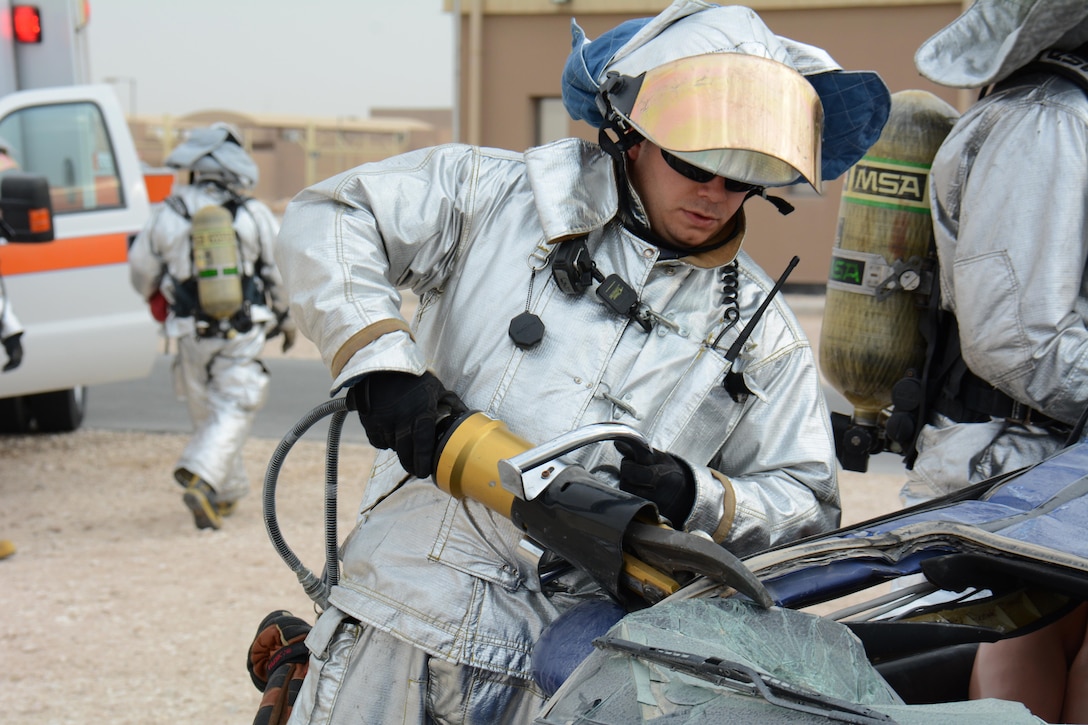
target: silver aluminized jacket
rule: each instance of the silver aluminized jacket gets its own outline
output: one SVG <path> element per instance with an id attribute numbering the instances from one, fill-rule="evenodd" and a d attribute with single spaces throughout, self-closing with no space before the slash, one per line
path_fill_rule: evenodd
<path id="1" fill-rule="evenodd" d="M 234 501 L 248 493 L 249 484 L 240 453 L 252 426 L 254 417 L 267 398 L 269 376 L 257 358 L 264 347 L 266 327 L 288 308 L 282 280 L 272 257 L 272 243 L 278 231 L 278 222 L 267 205 L 251 199 L 238 209 L 233 222 L 239 239 L 243 271 L 246 276 L 260 275 L 271 297 L 273 309 L 255 304 L 251 310 L 254 328 L 231 338 L 197 336 L 194 318 L 169 314 L 165 324 L 166 335 L 178 341 L 178 354 L 174 364 L 175 389 L 186 401 L 195 431 L 176 465 L 200 476 L 214 488 L 220 501 Z M 190 222 L 167 205 L 162 203 L 138 235 L 129 251 L 130 275 L 133 286 L 146 300 L 158 289 L 172 303 L 175 287 L 192 276 Z M 229 198 L 227 192 L 214 184 L 196 184 L 175 189 L 191 214 L 208 204 L 221 204 Z"/>
<path id="2" fill-rule="evenodd" d="M 540 444 L 584 424 L 618 421 L 642 430 L 654 446 L 682 457 L 695 468 L 699 496 L 685 528 L 703 530 L 739 555 L 831 528 L 839 521 L 839 499 L 829 419 L 809 342 L 780 297 L 770 305 L 736 362 L 753 393 L 744 404 L 735 403 L 721 385 L 728 366 L 723 356 L 773 285 L 745 254 L 739 252 L 739 323 L 726 332 L 715 350 L 710 344 L 724 328 L 723 269 L 740 244 L 682 261 L 661 261 L 658 249 L 617 224 L 617 192 L 611 159 L 595 145 L 571 139 L 519 153 L 457 145 L 420 150 L 348 171 L 298 194 L 285 215 L 275 254 L 290 291 L 292 315 L 332 369 L 334 393 L 372 370 L 432 371 L 471 407 L 505 422 L 514 433 Z M 474 502 L 453 500 L 427 480 L 408 479 L 392 451 L 380 451 L 365 489 L 357 525 L 342 548 L 343 573 L 329 600 L 336 607 L 443 659 L 525 678 L 530 677 L 530 649 L 544 627 L 575 600 L 576 594 L 534 594 L 519 575 L 515 550 L 520 534 L 512 523 Z M 657 324 L 650 333 L 608 309 L 591 290 L 577 297 L 561 292 L 542 261 L 555 244 L 583 234 L 601 272 L 619 274 L 671 325 Z M 522 351 L 508 337 L 509 321 L 528 308 L 542 319 L 547 330 L 540 346 Z M 612 444 L 596 444 L 570 456 L 587 469 L 620 462 Z M 410 288 L 422 298 L 410 333 L 400 316 L 398 288 Z"/>
<path id="3" fill-rule="evenodd" d="M 1008 86 L 981 100 L 958 121 L 937 154 L 931 172 L 936 240 L 941 261 L 940 278 L 943 303 L 956 314 L 965 362 L 974 373 L 1020 402 L 1068 424 L 1075 423 L 1088 404 L 1088 285 L 1085 274 L 1088 253 L 1088 99 L 1079 87 L 1057 76 L 1034 75 L 1030 83 Z M 903 492 L 909 504 L 1039 461 L 1063 446 L 1067 435 L 1040 427 L 999 421 L 957 424 L 942 416 L 919 436 L 920 454 Z"/>
<path id="4" fill-rule="evenodd" d="M 0 286 L 0 341 L 5 340 L 17 334 L 22 333 L 24 329 L 15 314 L 9 301 L 4 295 L 2 286 Z"/>

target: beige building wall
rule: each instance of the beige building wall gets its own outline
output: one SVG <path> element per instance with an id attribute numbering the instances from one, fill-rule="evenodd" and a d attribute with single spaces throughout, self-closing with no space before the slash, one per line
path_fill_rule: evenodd
<path id="1" fill-rule="evenodd" d="M 451 137 L 451 112 L 447 109 L 413 111 L 402 109 L 397 112 L 377 111 L 368 119 L 251 115 L 228 110 L 206 110 L 179 117 L 154 117 L 140 116 L 128 119 L 141 161 L 152 167 L 161 167 L 172 149 L 183 140 L 188 129 L 223 122 L 232 124 L 242 132 L 245 146 L 259 167 L 259 182 L 250 193 L 280 212 L 293 196 L 307 186 L 363 163 L 382 159 L 401 153 L 449 141 Z"/>
<path id="2" fill-rule="evenodd" d="M 667 0 L 444 0 L 447 12 L 461 8 L 459 122 L 461 140 L 517 150 L 535 145 L 537 99 L 560 96 L 560 73 L 570 50 L 570 23 L 573 16 L 592 40 L 627 18 L 653 16 L 669 4 Z M 748 3 L 775 33 L 824 48 L 846 69 L 878 71 L 892 92 L 915 88 L 929 91 L 962 110 L 975 94 L 939 87 L 920 77 L 913 64 L 913 53 L 924 40 L 955 18 L 963 10 L 963 3 L 931 0 L 868 2 L 857 0 L 756 0 Z M 750 220 L 745 249 L 775 278 L 796 253 L 802 260 L 789 279 L 790 286 L 825 284 L 835 234 L 842 179 L 825 181 L 822 197 L 799 186 L 783 192 L 797 210 L 784 218 L 770 205 L 752 199 L 746 205 Z M 595 140 L 597 132 L 582 122 L 567 121 L 569 135 Z"/>
<path id="3" fill-rule="evenodd" d="M 135 117 L 129 121 L 142 161 L 158 167 L 188 128 L 223 120 L 239 126 L 262 173 L 254 195 L 280 210 L 302 188 L 361 163 L 452 140 L 518 150 L 537 144 L 537 106 L 541 100 L 560 97 L 560 74 L 570 48 L 570 24 L 573 16 L 592 40 L 628 18 L 653 16 L 670 3 L 664 0 L 443 0 L 446 12 L 462 11 L 456 119 L 450 109 L 373 109 L 368 119 L 261 116 L 226 110 L 207 110 L 179 117 Z M 825 48 L 845 69 L 878 71 L 892 91 L 917 88 L 930 91 L 962 111 L 976 94 L 939 87 L 918 76 L 912 56 L 922 41 L 955 18 L 964 9 L 962 0 L 753 0 L 748 3 L 776 33 Z M 781 191 L 797 209 L 787 217 L 780 216 L 770 204 L 748 201 L 749 233 L 744 248 L 775 278 L 795 253 L 802 259 L 788 281 L 792 288 L 824 285 L 836 229 L 842 180 L 826 180 L 822 197 L 800 185 Z M 584 123 L 562 119 L 562 134 L 595 140 L 597 132 Z"/>
<path id="4" fill-rule="evenodd" d="M 451 108 L 371 108 L 370 117 L 374 119 L 410 119 L 423 122 L 433 127 L 436 144 L 444 144 L 453 141 L 453 130 L 452 126 L 453 112 Z"/>

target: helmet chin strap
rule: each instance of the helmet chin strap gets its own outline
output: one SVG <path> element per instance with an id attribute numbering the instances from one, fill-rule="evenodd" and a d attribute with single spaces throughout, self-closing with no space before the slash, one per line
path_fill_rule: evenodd
<path id="1" fill-rule="evenodd" d="M 636 204 L 626 168 L 626 158 L 625 151 L 643 140 L 641 135 L 632 130 L 618 140 L 612 139 L 602 127 L 599 131 L 599 144 L 612 157 L 616 179 L 619 202 L 619 214 L 622 225 L 632 233 L 659 248 L 678 254 L 686 254 L 692 251 L 678 248 L 665 240 L 642 221 L 640 215 L 635 211 Z"/>
<path id="2" fill-rule="evenodd" d="M 761 191 L 753 190 L 748 193 L 745 200 L 754 196 L 762 198 L 774 205 L 779 213 L 783 215 L 788 215 L 794 211 L 795 207 L 782 197 L 768 195 L 765 187 Z"/>

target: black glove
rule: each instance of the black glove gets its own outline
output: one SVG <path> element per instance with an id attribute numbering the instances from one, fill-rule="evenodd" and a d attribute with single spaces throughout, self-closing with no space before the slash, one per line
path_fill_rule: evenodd
<path id="1" fill-rule="evenodd" d="M 293 319 L 286 315 L 278 319 L 276 330 L 283 333 L 284 339 L 282 345 L 282 352 L 286 353 L 293 347 L 296 341 L 297 331 L 297 326 Z"/>
<path id="2" fill-rule="evenodd" d="M 8 361 L 1 370 L 6 372 L 16 368 L 20 365 L 23 357 L 23 349 L 21 343 L 21 337 L 23 333 L 20 332 L 3 339 L 3 346 L 8 357 Z"/>
<path id="3" fill-rule="evenodd" d="M 274 338 L 282 333 L 284 337 L 282 345 L 282 352 L 286 353 L 293 347 L 296 341 L 297 333 L 297 325 L 287 312 L 277 314 L 275 324 L 266 333 L 266 341 Z"/>
<path id="4" fill-rule="evenodd" d="M 423 478 L 431 476 L 434 472 L 437 433 L 436 429 L 441 407 L 455 415 L 468 411 L 461 400 L 452 392 L 446 389 L 434 375 L 427 371 L 421 376 L 401 372 L 379 371 L 367 375 L 349 390 L 349 394 L 352 398 L 370 443 L 377 448 L 395 450 L 402 465 L 408 473 Z"/>
<path id="5" fill-rule="evenodd" d="M 623 455 L 619 475 L 619 486 L 622 490 L 655 503 L 660 514 L 669 520 L 676 528 L 680 528 L 691 512 L 695 501 L 696 491 L 694 476 L 688 466 L 670 454 L 626 441 L 615 441 L 615 448 Z"/>

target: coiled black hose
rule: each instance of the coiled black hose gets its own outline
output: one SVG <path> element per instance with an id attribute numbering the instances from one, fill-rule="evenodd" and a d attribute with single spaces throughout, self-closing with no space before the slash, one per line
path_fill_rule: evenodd
<path id="1" fill-rule="evenodd" d="M 266 471 L 263 492 L 263 512 L 266 529 L 273 545 L 279 555 L 296 575 L 305 592 L 322 610 L 326 608 L 329 592 L 339 579 L 337 527 L 337 476 L 340 438 L 344 419 L 351 407 L 345 397 L 339 397 L 315 407 L 299 420 L 278 445 L 271 458 Z M 302 563 L 285 541 L 278 523 L 275 498 L 277 480 L 284 461 L 291 448 L 316 422 L 331 415 L 326 451 L 326 471 L 324 508 L 326 561 L 323 577 L 318 577 Z"/>

